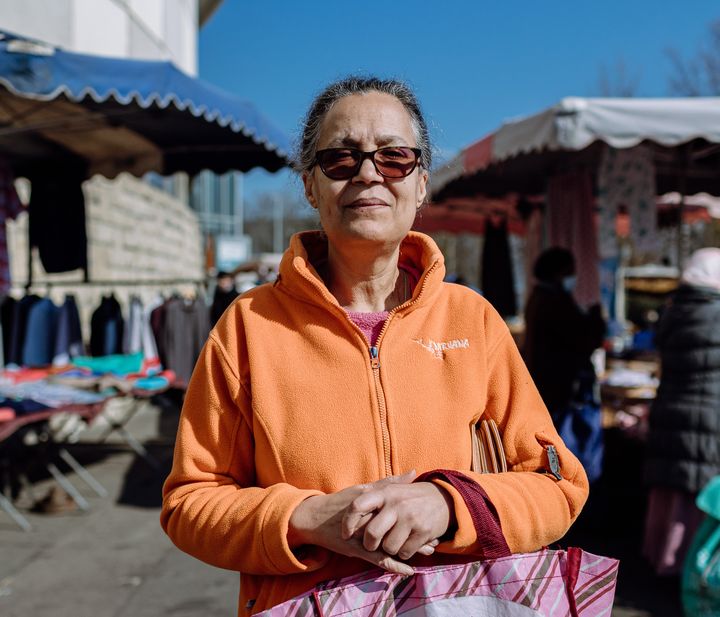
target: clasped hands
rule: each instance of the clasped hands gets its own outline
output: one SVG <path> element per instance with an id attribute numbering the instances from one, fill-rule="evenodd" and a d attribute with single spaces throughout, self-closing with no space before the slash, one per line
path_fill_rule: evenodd
<path id="1" fill-rule="evenodd" d="M 288 540 L 292 548 L 305 544 L 317 545 L 347 556 L 361 558 L 388 571 L 404 575 L 413 575 L 413 569 L 403 561 L 416 554 L 429 555 L 433 553 L 438 540 L 455 520 L 451 496 L 432 482 L 413 482 L 416 473 L 412 471 L 402 475 L 393 476 L 368 484 L 355 485 L 333 494 L 313 496 L 301 502 L 290 517 Z"/>

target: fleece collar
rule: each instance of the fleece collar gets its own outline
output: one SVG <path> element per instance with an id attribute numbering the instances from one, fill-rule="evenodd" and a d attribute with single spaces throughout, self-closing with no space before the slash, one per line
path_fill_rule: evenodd
<path id="1" fill-rule="evenodd" d="M 289 247 L 284 254 L 280 265 L 278 285 L 286 292 L 304 301 L 320 305 L 331 304 L 339 307 L 336 299 L 328 290 L 313 264 L 323 262 L 327 257 L 327 239 L 323 231 L 307 231 L 292 235 Z M 418 271 L 422 272 L 411 301 L 398 310 L 403 312 L 411 310 L 428 303 L 440 292 L 445 274 L 444 259 L 440 250 L 432 239 L 425 234 L 410 231 L 400 245 L 400 263 Z"/>

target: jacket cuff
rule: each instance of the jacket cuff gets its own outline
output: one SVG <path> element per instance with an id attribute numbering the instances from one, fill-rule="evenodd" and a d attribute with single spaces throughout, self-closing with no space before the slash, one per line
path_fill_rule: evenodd
<path id="1" fill-rule="evenodd" d="M 288 543 L 289 521 L 292 514 L 299 504 L 308 498 L 317 495 L 324 495 L 321 491 L 293 489 L 287 491 L 286 496 L 280 496 L 271 504 L 266 512 L 260 527 L 262 531 L 261 540 L 263 549 L 269 561 L 279 574 L 292 574 L 317 570 L 326 564 L 330 556 L 327 550 L 317 546 L 305 545 L 292 549 Z"/>
<path id="2" fill-rule="evenodd" d="M 454 503 L 457 528 L 453 538 L 440 544 L 438 548 L 456 552 L 471 552 L 487 559 L 509 556 L 511 553 L 501 528 L 498 515 L 492 503 L 482 487 L 467 476 L 459 472 L 451 470 L 435 470 L 421 475 L 415 481 L 430 481 L 440 486 L 450 494 Z"/>

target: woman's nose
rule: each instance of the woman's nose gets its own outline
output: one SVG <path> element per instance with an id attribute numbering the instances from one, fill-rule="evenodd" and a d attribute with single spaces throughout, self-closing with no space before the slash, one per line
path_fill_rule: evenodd
<path id="1" fill-rule="evenodd" d="M 371 182 L 383 182 L 383 177 L 377 170 L 373 161 L 369 156 L 363 160 L 357 173 L 352 180 L 364 183 Z"/>

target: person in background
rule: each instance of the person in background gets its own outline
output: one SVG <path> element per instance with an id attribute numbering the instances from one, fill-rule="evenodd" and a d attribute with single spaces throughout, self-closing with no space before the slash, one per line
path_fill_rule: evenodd
<path id="1" fill-rule="evenodd" d="M 213 300 L 210 313 L 211 323 L 214 326 L 225 311 L 236 298 L 239 294 L 235 286 L 235 280 L 232 274 L 222 271 L 217 273 L 216 282 L 216 287 L 214 293 Z"/>
<path id="2" fill-rule="evenodd" d="M 432 154 L 426 124 L 413 92 L 402 82 L 372 78 L 347 78 L 330 85 L 314 101 L 305 121 L 297 163 L 308 202 L 319 214 L 322 230 L 293 235 L 275 282 L 251 289 L 230 306 L 213 330 L 186 392 L 171 473 L 165 483 L 161 524 L 179 548 L 211 564 L 241 572 L 239 615 L 257 613 L 313 588 L 318 582 L 358 573 L 377 566 L 401 575 L 412 575 L 414 566 L 452 563 L 537 550 L 560 539 L 578 515 L 589 493 L 585 472 L 560 439 L 503 320 L 487 301 L 467 287 L 443 282 L 445 271 L 442 254 L 430 237 L 409 231 L 425 199 Z M 471 431 L 480 417 L 495 419 L 503 438 L 510 472 L 486 475 L 472 472 Z M 552 448 L 556 449 L 561 465 L 555 466 Z"/>
<path id="3" fill-rule="evenodd" d="M 526 305 L 525 314 L 526 328 L 522 355 L 543 399 L 555 421 L 562 417 L 574 400 L 583 400 L 594 386 L 595 374 L 591 359 L 592 352 L 602 345 L 606 326 L 599 305 L 595 305 L 586 312 L 579 307 L 572 294 L 576 283 L 575 261 L 571 252 L 563 248 L 553 247 L 543 252 L 535 262 L 533 272 L 536 282 Z"/>
<path id="4" fill-rule="evenodd" d="M 720 248 L 704 248 L 694 252 L 681 276 L 680 284 L 660 318 L 655 338 L 661 360 L 661 378 L 656 397 L 651 406 L 644 476 L 650 490 L 646 519 L 643 553 L 659 575 L 674 575 L 679 573 L 691 539 L 703 516 L 695 505 L 695 497 L 713 477 L 720 474 Z"/>

